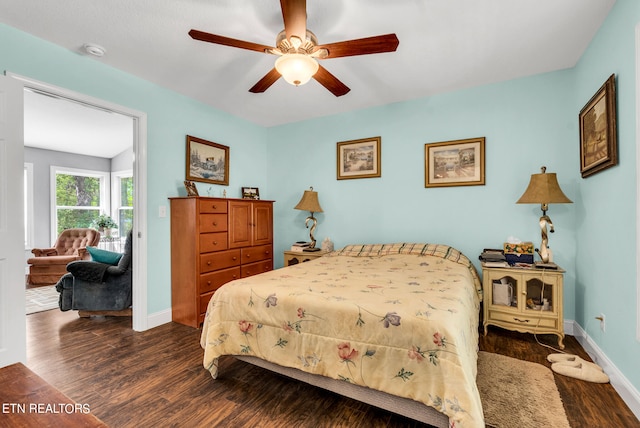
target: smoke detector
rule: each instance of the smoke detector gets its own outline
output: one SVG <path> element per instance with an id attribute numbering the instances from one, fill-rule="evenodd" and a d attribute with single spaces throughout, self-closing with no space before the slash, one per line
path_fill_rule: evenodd
<path id="1" fill-rule="evenodd" d="M 83 48 L 86 53 L 90 55 L 98 57 L 102 57 L 106 53 L 106 49 L 101 46 L 94 44 L 88 43 L 83 45 Z"/>

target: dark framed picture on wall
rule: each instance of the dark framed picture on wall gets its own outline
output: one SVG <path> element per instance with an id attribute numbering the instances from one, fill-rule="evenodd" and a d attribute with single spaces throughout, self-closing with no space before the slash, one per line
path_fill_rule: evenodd
<path id="1" fill-rule="evenodd" d="M 186 140 L 186 180 L 204 182 L 214 184 L 229 185 L 229 147 L 199 138 L 187 135 Z"/>
<path id="2" fill-rule="evenodd" d="M 381 136 L 363 139 L 346 141 L 337 143 L 337 180 L 348 179 L 381 177 Z"/>
<path id="3" fill-rule="evenodd" d="M 436 187 L 485 185 L 485 137 L 467 139 L 425 144 L 425 187 Z"/>
<path id="4" fill-rule="evenodd" d="M 611 75 L 580 112 L 579 116 L 580 136 L 580 170 L 583 178 L 587 177 L 617 164 L 618 163 L 617 146 L 616 102 L 615 75 Z"/>

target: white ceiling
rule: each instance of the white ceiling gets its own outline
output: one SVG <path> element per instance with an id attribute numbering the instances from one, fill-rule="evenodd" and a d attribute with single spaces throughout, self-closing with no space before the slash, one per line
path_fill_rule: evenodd
<path id="1" fill-rule="evenodd" d="M 237 39 L 274 46 L 277 33 L 283 29 L 279 0 L 0 0 L 0 21 L 81 54 L 83 43 L 95 43 L 106 48 L 107 54 L 100 58 L 87 56 L 87 60 L 102 62 L 263 126 L 271 126 L 420 97 L 567 68 L 575 65 L 616 0 L 307 0 L 308 28 L 315 33 L 321 44 L 396 32 L 400 42 L 397 52 L 324 60 L 322 65 L 352 89 L 347 95 L 337 98 L 314 80 L 300 87 L 294 87 L 280 79 L 263 94 L 251 94 L 247 91 L 273 67 L 276 56 L 192 40 L 187 33 L 192 28 Z"/>

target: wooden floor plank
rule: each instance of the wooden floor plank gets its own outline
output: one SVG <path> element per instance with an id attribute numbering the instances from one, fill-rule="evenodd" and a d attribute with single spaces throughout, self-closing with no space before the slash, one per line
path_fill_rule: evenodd
<path id="1" fill-rule="evenodd" d="M 424 425 L 393 414 L 278 375 L 229 357 L 220 359 L 220 377 L 215 381 L 202 366 L 203 352 L 199 345 L 200 330 L 174 323 L 165 324 L 145 332 L 131 331 L 131 319 L 122 317 L 80 318 L 73 311 L 63 312 L 52 310 L 27 316 L 27 366 L 76 402 L 90 404 L 91 413 L 112 427 L 164 426 L 214 427 L 334 427 L 424 427 Z M 640 423 L 609 384 L 594 384 L 554 375 L 572 427 L 640 427 Z M 531 335 L 511 332 L 491 327 L 488 336 L 480 336 L 480 349 L 546 365 L 546 355 L 552 351 L 539 345 Z M 566 351 L 589 358 L 573 337 L 566 337 Z M 540 337 L 540 341 L 555 345 L 555 337 Z"/>

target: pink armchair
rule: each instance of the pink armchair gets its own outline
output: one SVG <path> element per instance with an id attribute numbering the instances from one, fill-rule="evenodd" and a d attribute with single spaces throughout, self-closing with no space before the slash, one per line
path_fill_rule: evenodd
<path id="1" fill-rule="evenodd" d="M 32 249 L 33 257 L 27 260 L 30 271 L 27 282 L 30 285 L 39 285 L 54 284 L 67 272 L 66 267 L 69 262 L 78 260 L 89 259 L 89 255 L 86 249 L 87 246 L 96 246 L 100 239 L 100 233 L 94 229 L 86 228 L 65 229 L 57 239 L 52 248 L 41 249 L 37 248 Z"/>

